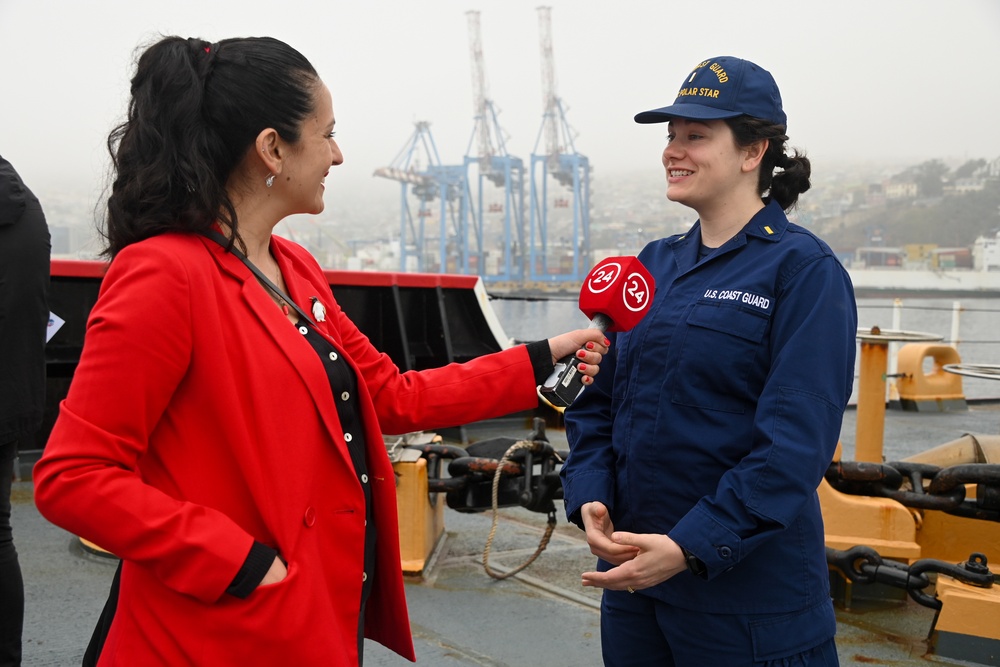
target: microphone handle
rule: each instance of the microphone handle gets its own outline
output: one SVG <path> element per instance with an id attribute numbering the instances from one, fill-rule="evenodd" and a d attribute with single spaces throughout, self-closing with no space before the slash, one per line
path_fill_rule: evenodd
<path id="1" fill-rule="evenodd" d="M 556 362 L 553 372 L 539 388 L 540 392 L 548 402 L 557 407 L 567 408 L 578 396 L 585 386 L 582 381 L 584 376 L 578 369 L 579 360 L 574 352 L 564 357 Z M 596 328 L 603 332 L 608 330 L 614 324 L 609 316 L 597 312 L 590 322 L 589 328 Z"/>

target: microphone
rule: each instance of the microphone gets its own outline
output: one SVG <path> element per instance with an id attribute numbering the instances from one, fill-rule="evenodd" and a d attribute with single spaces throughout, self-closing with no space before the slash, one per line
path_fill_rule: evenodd
<path id="1" fill-rule="evenodd" d="M 581 311 L 591 319 L 590 327 L 605 331 L 626 331 L 632 329 L 648 311 L 651 304 L 655 285 L 653 277 L 637 258 L 632 256 L 607 258 L 592 269 L 581 286 L 579 303 Z M 583 375 L 578 369 L 579 362 L 574 352 L 561 359 L 555 364 L 553 372 L 539 389 L 539 394 L 555 407 L 568 407 L 583 389 Z"/>

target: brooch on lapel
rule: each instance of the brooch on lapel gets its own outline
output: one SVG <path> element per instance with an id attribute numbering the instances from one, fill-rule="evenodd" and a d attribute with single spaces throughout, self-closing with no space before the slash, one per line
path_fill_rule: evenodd
<path id="1" fill-rule="evenodd" d="M 324 322 L 326 318 L 326 307 L 320 302 L 316 296 L 312 296 L 310 299 L 312 305 L 311 307 L 312 315 L 317 322 Z"/>

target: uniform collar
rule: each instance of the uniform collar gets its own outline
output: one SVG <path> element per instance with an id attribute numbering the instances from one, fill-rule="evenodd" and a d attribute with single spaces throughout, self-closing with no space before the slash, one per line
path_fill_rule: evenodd
<path id="1" fill-rule="evenodd" d="M 776 243 L 782 237 L 788 226 L 788 220 L 779 204 L 772 200 L 756 213 L 734 238 L 744 235 L 762 239 Z M 678 245 L 696 239 L 701 240 L 700 230 L 701 224 L 698 219 L 685 234 L 672 237 L 666 240 L 669 245 Z M 732 243 L 734 239 L 730 239 L 725 245 Z"/>
<path id="2" fill-rule="evenodd" d="M 776 201 L 772 200 L 756 213 L 740 232 L 747 235 L 773 242 L 779 241 L 788 227 L 788 220 L 781 206 Z"/>

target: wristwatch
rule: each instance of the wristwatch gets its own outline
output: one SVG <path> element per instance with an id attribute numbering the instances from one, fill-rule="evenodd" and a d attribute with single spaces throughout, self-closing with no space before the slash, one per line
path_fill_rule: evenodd
<path id="1" fill-rule="evenodd" d="M 700 578 L 707 579 L 707 568 L 704 562 L 699 558 L 682 546 L 681 550 L 686 561 L 687 569 Z"/>

